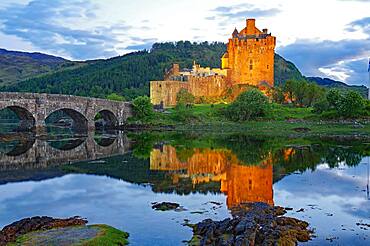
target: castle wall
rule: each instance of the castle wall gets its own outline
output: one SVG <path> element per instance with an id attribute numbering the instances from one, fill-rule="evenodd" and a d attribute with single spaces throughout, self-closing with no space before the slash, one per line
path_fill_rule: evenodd
<path id="1" fill-rule="evenodd" d="M 274 57 L 275 37 L 269 36 L 262 39 L 258 38 L 248 39 L 240 39 L 236 38 L 230 39 L 227 47 L 228 57 L 228 66 L 230 70 L 230 80 L 235 84 L 249 84 L 255 86 L 259 86 L 262 82 L 266 82 L 269 86 L 273 87 L 274 83 Z"/>
<path id="2" fill-rule="evenodd" d="M 203 96 L 208 98 L 217 97 L 221 97 L 225 92 L 227 88 L 226 84 L 226 76 L 218 75 L 201 77 L 195 76 L 188 76 L 188 81 L 176 81 L 172 80 L 164 81 L 150 81 L 150 95 L 152 104 L 159 105 L 162 101 L 164 107 L 170 107 L 176 105 L 176 101 L 177 93 L 183 88 L 187 90 L 196 97 L 200 97 Z"/>
<path id="3" fill-rule="evenodd" d="M 150 94 L 151 102 L 153 105 L 157 105 L 161 104 L 165 107 L 175 106 L 176 104 L 176 97 L 181 88 L 187 89 L 189 92 L 189 84 L 188 82 L 176 81 L 169 80 L 167 81 L 151 81 L 150 84 Z"/>

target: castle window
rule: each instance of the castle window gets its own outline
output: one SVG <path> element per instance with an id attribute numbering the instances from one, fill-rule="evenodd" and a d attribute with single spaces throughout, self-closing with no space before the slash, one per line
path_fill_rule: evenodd
<path id="1" fill-rule="evenodd" d="M 251 65 L 249 67 L 251 71 L 253 69 L 253 65 Z"/>
<path id="2" fill-rule="evenodd" d="M 267 69 L 269 69 L 269 65 L 267 65 Z"/>
<path id="3" fill-rule="evenodd" d="M 160 89 L 162 86 L 160 83 L 159 85 Z"/>

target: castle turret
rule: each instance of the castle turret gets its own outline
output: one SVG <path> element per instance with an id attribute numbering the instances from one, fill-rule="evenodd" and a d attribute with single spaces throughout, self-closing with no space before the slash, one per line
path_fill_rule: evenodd
<path id="1" fill-rule="evenodd" d="M 255 19 L 247 19 L 246 22 L 246 35 L 252 35 L 256 34 Z"/>
<path id="2" fill-rule="evenodd" d="M 268 34 L 268 29 L 265 29 L 261 32 L 255 25 L 255 19 L 246 19 L 246 27 L 235 36 L 233 32 L 233 38 L 229 40 L 227 47 L 227 61 L 226 58 L 226 52 L 222 60 L 222 68 L 226 68 L 230 69 L 229 74 L 229 80 L 234 84 L 246 84 L 256 86 L 262 89 L 274 86 L 274 50 L 276 42 L 276 38 Z"/>
<path id="3" fill-rule="evenodd" d="M 234 38 L 237 38 L 239 33 L 237 29 L 235 28 L 232 34 L 233 39 Z"/>

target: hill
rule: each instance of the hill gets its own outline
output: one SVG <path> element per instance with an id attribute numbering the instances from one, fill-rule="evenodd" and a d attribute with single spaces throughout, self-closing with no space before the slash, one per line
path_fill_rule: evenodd
<path id="1" fill-rule="evenodd" d="M 23 80 L 36 76 L 56 71 L 56 70 L 63 69 L 70 67 L 73 67 L 76 63 L 67 60 L 63 58 L 40 53 L 32 53 L 16 51 L 9 51 L 4 49 L 0 49 L 0 86 L 10 85 Z"/>
<path id="2" fill-rule="evenodd" d="M 307 80 L 313 82 L 314 82 L 321 86 L 328 88 L 334 88 L 342 90 L 347 90 L 349 89 L 354 90 L 358 92 L 365 97 L 367 97 L 368 92 L 368 88 L 365 86 L 357 86 L 351 85 L 351 86 L 343 82 L 338 81 L 327 78 L 313 77 L 306 77 Z"/>
<path id="3" fill-rule="evenodd" d="M 220 58 L 226 49 L 225 43 L 192 43 L 188 41 L 180 41 L 175 43 L 157 43 L 149 50 L 130 53 L 125 55 L 104 60 L 99 60 L 87 63 L 83 66 L 77 68 L 66 70 L 62 70 L 52 73 L 25 80 L 9 86 L 2 86 L 1 91 L 10 91 L 39 92 L 69 94 L 84 96 L 103 97 L 113 92 L 126 96 L 128 99 L 149 93 L 149 80 L 162 80 L 165 69 L 170 67 L 172 63 L 177 62 L 182 67 L 191 67 L 194 60 L 203 66 L 220 67 Z M 283 83 L 286 79 L 293 78 L 304 78 L 294 64 L 285 60 L 280 56 L 276 54 L 275 61 L 275 80 L 279 83 Z"/>

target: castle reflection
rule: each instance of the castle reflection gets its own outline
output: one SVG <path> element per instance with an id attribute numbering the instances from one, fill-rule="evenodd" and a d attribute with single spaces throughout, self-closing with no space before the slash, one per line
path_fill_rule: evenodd
<path id="1" fill-rule="evenodd" d="M 230 208 L 244 202 L 264 202 L 273 205 L 273 171 L 272 156 L 270 155 L 259 163 L 242 163 L 231 150 L 223 149 L 200 149 L 196 148 L 177 151 L 176 148 L 170 145 L 164 145 L 159 148 L 153 149 L 150 155 L 150 170 L 163 171 L 170 173 L 174 184 L 178 183 L 181 179 L 191 179 L 193 186 L 203 183 L 216 182 L 220 182 L 220 191 L 227 195 L 227 206 Z"/>

